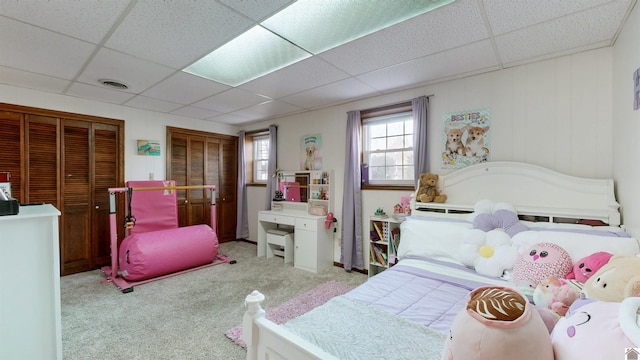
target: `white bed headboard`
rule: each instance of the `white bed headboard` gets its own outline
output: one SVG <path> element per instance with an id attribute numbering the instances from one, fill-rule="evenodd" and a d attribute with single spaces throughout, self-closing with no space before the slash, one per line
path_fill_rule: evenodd
<path id="1" fill-rule="evenodd" d="M 477 201 L 487 199 L 496 202 L 506 202 L 514 206 L 520 215 L 527 215 L 549 217 L 550 222 L 555 218 L 585 219 L 600 220 L 612 226 L 620 225 L 619 205 L 614 196 L 614 183 L 612 179 L 595 179 L 570 176 L 540 166 L 518 162 L 494 161 L 466 167 L 452 173 L 440 176 L 438 189 L 448 197 L 447 201 L 443 204 L 412 202 L 417 214 L 427 209 L 456 210 L 472 210 Z"/>

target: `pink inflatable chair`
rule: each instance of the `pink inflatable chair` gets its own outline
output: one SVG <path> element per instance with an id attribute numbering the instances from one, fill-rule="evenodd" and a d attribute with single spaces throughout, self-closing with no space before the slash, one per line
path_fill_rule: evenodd
<path id="1" fill-rule="evenodd" d="M 175 181 L 129 181 L 126 188 L 110 188 L 111 202 L 110 224 L 111 242 L 111 266 L 101 268 L 107 277 L 102 283 L 112 282 L 125 293 L 133 291 L 133 286 L 144 283 L 223 263 L 236 263 L 218 252 L 218 240 L 216 232 L 215 186 L 176 186 Z M 211 190 L 211 227 L 203 224 L 178 228 L 177 198 L 177 190 L 197 188 Z M 125 219 L 128 235 L 122 242 L 118 251 L 115 206 L 115 195 L 119 191 L 127 194 L 128 213 Z"/>

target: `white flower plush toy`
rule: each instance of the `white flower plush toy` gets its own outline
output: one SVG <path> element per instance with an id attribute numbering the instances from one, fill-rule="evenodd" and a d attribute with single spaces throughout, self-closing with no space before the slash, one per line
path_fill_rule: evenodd
<path id="1" fill-rule="evenodd" d="M 529 230 L 524 224 L 520 223 L 514 208 L 510 205 L 505 203 L 494 203 L 484 200 L 477 203 L 470 218 L 475 228 L 467 233 L 459 254 L 459 260 L 467 266 L 474 268 L 477 273 L 484 275 L 499 277 L 503 275 L 504 271 L 512 268 L 519 256 L 518 251 L 512 245 L 512 236 L 521 231 Z"/>
<path id="2" fill-rule="evenodd" d="M 460 261 L 467 266 L 472 266 L 478 274 L 498 277 L 502 276 L 504 270 L 512 268 L 519 255 L 517 251 L 512 245 L 511 237 L 501 230 L 497 229 L 487 232 L 477 229 L 473 229 L 467 233 L 465 241 L 460 250 Z"/>

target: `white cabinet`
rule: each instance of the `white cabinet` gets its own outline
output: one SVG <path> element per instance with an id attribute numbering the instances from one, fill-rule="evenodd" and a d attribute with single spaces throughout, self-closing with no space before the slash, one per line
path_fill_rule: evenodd
<path id="1" fill-rule="evenodd" d="M 281 225 L 287 225 L 292 227 L 294 231 L 294 267 L 312 272 L 318 272 L 333 265 L 333 251 L 332 230 L 327 230 L 324 226 L 326 217 L 310 215 L 303 211 L 259 211 L 258 237 L 257 256 L 266 256 L 266 234 L 269 229 L 274 229 Z"/>
<path id="2" fill-rule="evenodd" d="M 62 359 L 60 276 L 60 264 L 58 230 L 58 218 L 60 213 L 54 206 L 44 205 L 20 207 L 18 215 L 0 217 L 0 359 Z"/>
<path id="3" fill-rule="evenodd" d="M 294 266 L 298 268 L 316 273 L 331 266 L 333 262 L 332 256 L 333 252 L 333 242 L 329 240 L 330 230 L 326 230 L 324 226 L 324 217 L 316 217 L 312 218 L 297 218 L 294 233 Z"/>

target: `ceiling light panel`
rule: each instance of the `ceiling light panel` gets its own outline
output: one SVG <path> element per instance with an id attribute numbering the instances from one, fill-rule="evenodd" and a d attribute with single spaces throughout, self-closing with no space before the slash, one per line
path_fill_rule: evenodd
<path id="1" fill-rule="evenodd" d="M 383 0 L 360 0 L 340 1 L 298 0 L 298 1 L 266 20 L 261 25 L 313 54 L 317 54 L 369 34 L 450 3 L 455 0 L 399 0 L 395 1 Z"/>
<path id="2" fill-rule="evenodd" d="M 266 74 L 297 62 L 312 55 L 260 26 L 256 26 L 224 45 L 185 69 L 186 72 L 226 84 L 230 86 L 237 86 Z"/>

